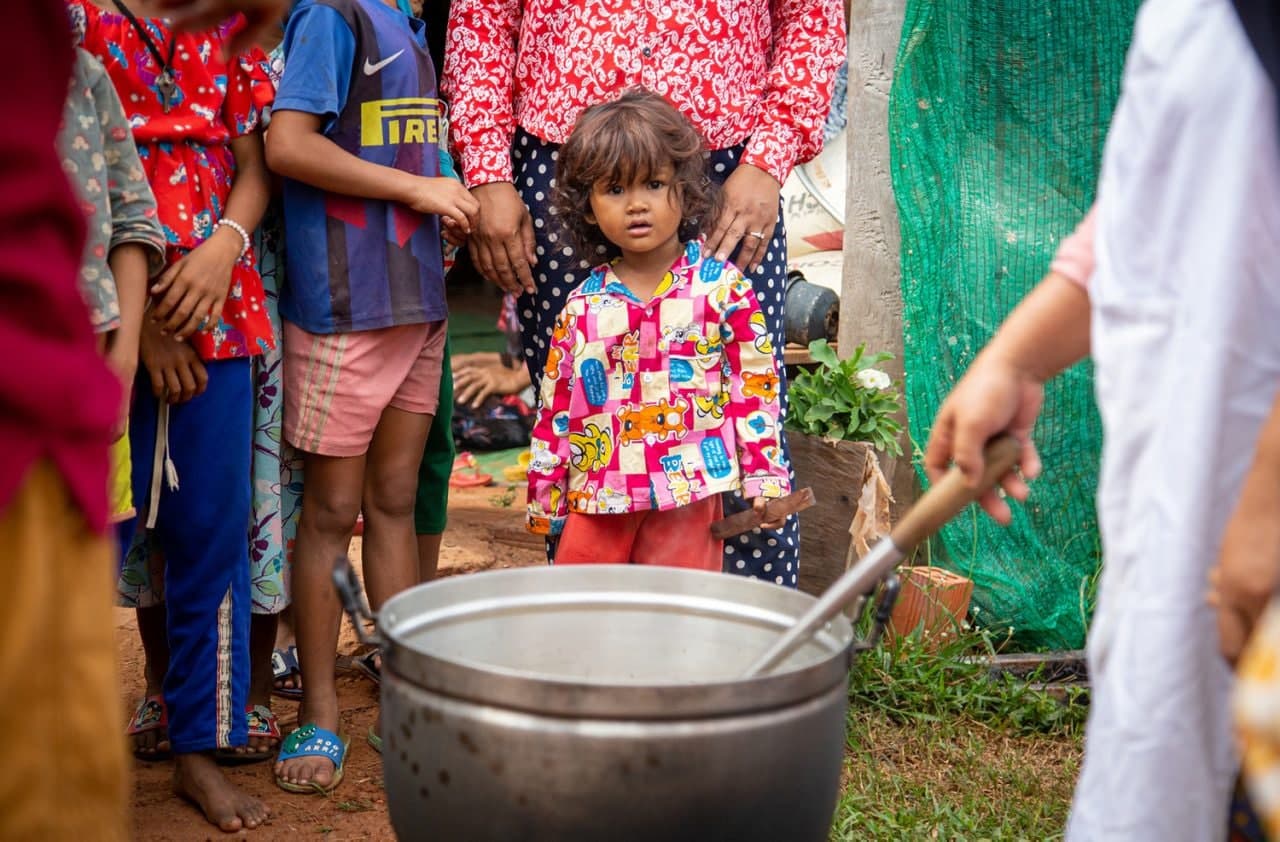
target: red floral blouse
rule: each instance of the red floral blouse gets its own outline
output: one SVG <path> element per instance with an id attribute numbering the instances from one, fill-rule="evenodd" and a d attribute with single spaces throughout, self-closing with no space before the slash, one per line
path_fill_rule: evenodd
<path id="1" fill-rule="evenodd" d="M 582 109 L 641 84 L 667 98 L 699 129 L 709 149 L 725 149 L 746 141 L 742 162 L 762 168 L 782 183 L 797 162 L 810 159 L 820 151 L 835 75 L 847 52 L 842 0 L 453 0 L 447 40 L 443 90 L 451 103 L 452 139 L 461 156 L 462 174 L 469 185 L 512 180 L 510 149 L 516 125 L 551 143 L 564 143 Z"/>
<path id="2" fill-rule="evenodd" d="M 76 23 L 83 26 L 82 46 L 102 61 L 120 97 L 157 204 L 158 215 L 166 237 L 166 264 L 171 264 L 207 239 L 222 216 L 236 171 L 230 140 L 257 130 L 261 109 L 270 105 L 274 91 L 265 69 L 266 56 L 258 49 L 227 60 L 224 46 L 244 22 L 237 17 L 208 32 L 178 34 L 172 64 L 177 87 L 166 113 L 157 80 L 161 69 L 129 20 L 121 14 L 100 9 L 89 0 L 67 0 Z M 203 359 L 212 360 L 254 356 L 275 345 L 254 253 L 251 248 L 234 266 L 229 293 L 219 323 L 193 335 L 189 341 Z M 161 19 L 139 18 L 163 56 L 167 56 L 174 36 Z"/>

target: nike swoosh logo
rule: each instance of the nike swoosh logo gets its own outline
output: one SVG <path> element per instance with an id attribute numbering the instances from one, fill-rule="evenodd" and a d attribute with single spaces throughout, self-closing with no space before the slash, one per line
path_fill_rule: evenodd
<path id="1" fill-rule="evenodd" d="M 367 57 L 364 64 L 363 71 L 367 76 L 371 76 L 387 66 L 403 54 L 403 49 L 376 63 L 372 63 Z"/>

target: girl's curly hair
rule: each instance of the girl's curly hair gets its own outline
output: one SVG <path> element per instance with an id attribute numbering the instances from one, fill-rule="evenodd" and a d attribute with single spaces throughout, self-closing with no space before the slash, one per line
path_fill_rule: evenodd
<path id="1" fill-rule="evenodd" d="M 592 188 L 601 181 L 624 184 L 651 177 L 668 164 L 674 168 L 672 185 L 681 205 L 682 222 L 678 233 L 683 242 L 700 236 L 719 210 L 720 197 L 707 175 L 707 155 L 700 137 L 688 121 L 659 95 L 642 88 L 632 88 L 615 101 L 594 105 L 583 111 L 557 157 L 556 181 L 551 198 L 551 213 L 582 259 L 589 262 L 614 248 L 596 225 L 588 221 Z"/>

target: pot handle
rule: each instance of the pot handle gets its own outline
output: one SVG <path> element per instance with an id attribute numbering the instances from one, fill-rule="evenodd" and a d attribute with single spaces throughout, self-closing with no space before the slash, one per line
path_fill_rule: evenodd
<path id="1" fill-rule="evenodd" d="M 339 555 L 336 559 L 332 576 L 334 585 L 344 610 L 351 622 L 358 639 L 364 644 L 382 647 L 384 642 L 378 631 L 369 632 L 366 628 L 365 621 L 374 623 L 376 628 L 376 618 L 371 611 L 365 598 L 362 586 L 347 555 Z"/>
<path id="2" fill-rule="evenodd" d="M 900 581 L 898 575 L 889 575 L 884 580 L 878 597 L 875 603 L 875 612 L 871 627 L 866 636 L 861 639 L 855 639 L 852 649 L 853 655 L 875 648 L 879 643 L 890 621 L 891 615 L 900 591 Z"/>

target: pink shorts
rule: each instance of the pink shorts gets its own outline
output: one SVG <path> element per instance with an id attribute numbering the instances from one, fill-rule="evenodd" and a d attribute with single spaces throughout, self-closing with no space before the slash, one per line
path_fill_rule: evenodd
<path id="1" fill-rule="evenodd" d="M 365 454 L 384 410 L 391 407 L 418 414 L 434 415 L 438 406 L 447 321 L 336 334 L 313 334 L 287 321 L 284 325 L 284 438 L 299 450 L 326 456 L 347 457 Z"/>

